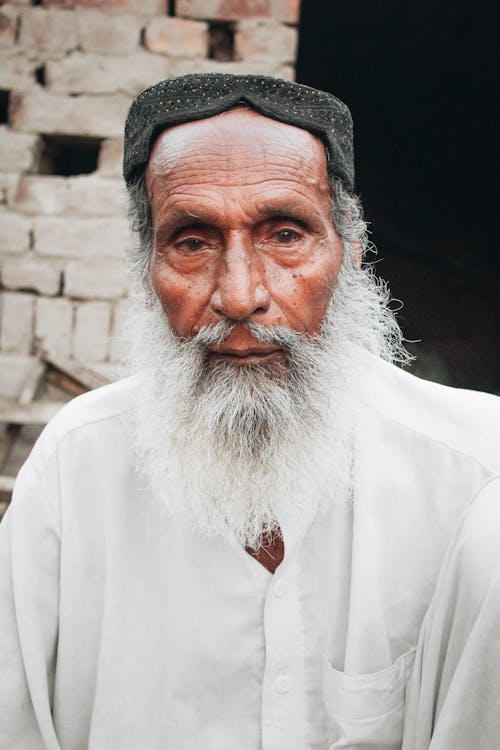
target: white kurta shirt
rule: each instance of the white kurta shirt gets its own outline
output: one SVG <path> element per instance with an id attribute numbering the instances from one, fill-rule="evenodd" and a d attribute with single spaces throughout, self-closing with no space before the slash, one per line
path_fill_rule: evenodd
<path id="1" fill-rule="evenodd" d="M 82 396 L 67 406 L 47 427 L 18 478 L 14 500 L 0 528 L 0 750 L 196 750 L 326 750 L 344 733 L 355 747 L 365 747 L 356 735 L 362 725 L 377 749 L 401 747 L 402 701 L 418 636 L 450 537 L 465 507 L 499 466 L 496 398 L 484 394 L 458 391 L 422 381 L 380 362 L 372 393 L 361 394 L 356 433 L 356 477 L 353 508 L 339 507 L 301 529 L 284 529 L 285 557 L 274 576 L 242 549 L 196 535 L 181 518 L 169 517 L 136 474 L 127 412 L 137 380 L 127 380 Z"/>

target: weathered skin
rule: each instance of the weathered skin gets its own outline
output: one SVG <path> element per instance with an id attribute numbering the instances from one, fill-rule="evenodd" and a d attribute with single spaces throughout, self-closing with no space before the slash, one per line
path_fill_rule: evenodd
<path id="1" fill-rule="evenodd" d="M 249 109 L 238 108 L 210 118 L 173 127 L 163 132 L 154 145 L 146 173 L 146 178 L 151 201 L 154 243 L 150 266 L 151 281 L 175 332 L 188 340 L 203 326 L 227 319 L 238 323 L 251 321 L 270 326 L 282 326 L 312 335 L 318 331 L 330 300 L 343 257 L 343 247 L 332 222 L 330 210 L 331 200 L 324 147 L 320 141 L 307 131 L 265 117 Z M 237 325 L 225 342 L 213 348 L 212 355 L 242 366 L 281 358 L 284 354 L 275 346 L 257 342 L 244 327 Z M 267 548 L 276 557 L 272 565 L 269 555 L 259 553 L 260 562 L 274 569 L 283 557 L 283 546 L 278 544 Z"/>
<path id="2" fill-rule="evenodd" d="M 272 120 L 248 109 L 236 109 L 211 118 L 180 125 L 163 132 L 155 143 L 146 173 L 152 208 L 154 243 L 150 269 L 153 286 L 175 331 L 182 337 L 191 338 L 203 325 L 227 318 L 233 321 L 252 321 L 267 325 L 280 325 L 312 335 L 318 331 L 329 301 L 342 259 L 342 245 L 333 225 L 330 213 L 330 193 L 323 145 L 310 132 Z M 228 354 L 244 354 L 247 349 L 264 348 L 238 327 L 221 349 Z M 243 357 L 242 365 L 253 358 Z"/>

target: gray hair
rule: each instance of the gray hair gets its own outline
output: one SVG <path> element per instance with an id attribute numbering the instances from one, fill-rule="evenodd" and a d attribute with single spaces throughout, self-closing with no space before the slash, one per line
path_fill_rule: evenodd
<path id="1" fill-rule="evenodd" d="M 131 226 L 136 238 L 136 242 L 129 252 L 128 259 L 129 270 L 134 281 L 139 282 L 146 288 L 150 289 L 149 278 L 149 262 L 153 241 L 153 235 L 151 209 L 145 175 L 143 174 L 128 186 L 128 214 Z"/>

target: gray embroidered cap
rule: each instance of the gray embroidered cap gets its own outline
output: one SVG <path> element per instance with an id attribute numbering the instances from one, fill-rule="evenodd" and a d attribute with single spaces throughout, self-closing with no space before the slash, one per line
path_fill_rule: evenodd
<path id="1" fill-rule="evenodd" d="M 162 81 L 141 92 L 133 101 L 125 125 L 124 159 L 123 170 L 127 186 L 144 173 L 155 138 L 166 128 L 186 122 L 206 118 L 220 113 L 242 103 L 273 119 L 308 130 L 324 142 L 328 158 L 328 168 L 329 174 L 339 177 L 351 193 L 354 187 L 354 165 L 351 115 L 346 105 L 331 94 L 300 84 L 268 76 L 206 73 L 202 74 L 190 74 Z"/>

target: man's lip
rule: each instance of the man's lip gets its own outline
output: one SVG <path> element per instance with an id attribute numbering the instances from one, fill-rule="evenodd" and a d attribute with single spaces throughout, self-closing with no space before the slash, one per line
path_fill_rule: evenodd
<path id="1" fill-rule="evenodd" d="M 210 357 L 212 360 L 229 363 L 235 367 L 258 366 L 269 363 L 282 361 L 283 353 L 282 349 L 262 350 L 241 350 L 237 352 L 226 350 L 221 351 L 217 350 L 210 353 Z"/>
<path id="2" fill-rule="evenodd" d="M 238 349 L 228 348 L 218 348 L 211 349 L 210 351 L 211 355 L 233 357 L 242 359 L 249 357 L 265 357 L 277 353 L 281 353 L 282 351 L 279 347 L 253 348 Z"/>

